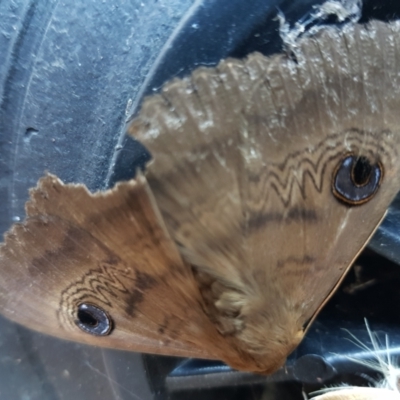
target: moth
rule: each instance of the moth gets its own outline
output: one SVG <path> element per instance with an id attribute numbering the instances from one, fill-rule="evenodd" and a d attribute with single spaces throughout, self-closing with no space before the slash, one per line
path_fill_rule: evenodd
<path id="1" fill-rule="evenodd" d="M 0 249 L 0 312 L 8 318 L 40 332 L 93 345 L 142 352 L 221 360 L 239 370 L 268 374 L 278 369 L 300 342 L 314 319 L 339 285 L 351 265 L 381 221 L 400 184 L 400 23 L 371 22 L 367 25 L 352 24 L 322 29 L 313 36 L 300 38 L 291 53 L 267 57 L 254 53 L 244 60 L 226 59 L 214 68 L 197 68 L 190 76 L 167 83 L 159 93 L 145 100 L 137 117 L 129 124 L 128 133 L 148 147 L 154 158 L 145 175 L 140 172 L 131 181 L 119 183 L 112 189 L 92 194 L 81 184 L 63 184 L 56 176 L 46 175 L 30 193 L 25 221 L 10 228 Z"/>
<path id="2" fill-rule="evenodd" d="M 396 361 L 392 359 L 389 354 L 389 339 L 387 335 L 385 336 L 386 346 L 384 349 L 379 343 L 378 338 L 370 329 L 367 321 L 365 321 L 367 330 L 372 344 L 372 348 L 370 348 L 353 335 L 351 335 L 355 341 L 356 345 L 364 351 L 366 351 L 375 357 L 376 361 L 368 361 L 360 360 L 349 356 L 350 360 L 366 366 L 382 374 L 383 379 L 377 382 L 375 387 L 342 387 L 327 389 L 326 393 L 313 397 L 314 400 L 374 400 L 387 399 L 400 400 L 400 370 L 396 365 Z"/>

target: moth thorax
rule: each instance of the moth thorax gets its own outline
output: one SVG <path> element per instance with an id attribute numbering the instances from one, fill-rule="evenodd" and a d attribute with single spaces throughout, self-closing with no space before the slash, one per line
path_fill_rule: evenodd
<path id="1" fill-rule="evenodd" d="M 304 334 L 303 327 L 298 321 L 298 316 L 291 311 L 270 306 L 262 294 L 256 295 L 257 291 L 250 291 L 226 281 L 199 268 L 193 268 L 194 275 L 203 299 L 204 310 L 220 334 L 234 343 L 235 348 L 246 357 L 252 359 L 252 372 L 264 373 L 268 374 L 273 372 L 283 365 L 288 355 L 295 349 L 302 339 Z"/>

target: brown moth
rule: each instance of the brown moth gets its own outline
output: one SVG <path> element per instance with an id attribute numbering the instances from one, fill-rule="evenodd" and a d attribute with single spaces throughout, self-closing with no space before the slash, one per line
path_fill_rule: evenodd
<path id="1" fill-rule="evenodd" d="M 100 346 L 145 352 L 222 360 L 237 369 L 269 374 L 284 364 L 287 355 L 298 345 L 315 316 L 333 293 L 381 220 L 400 185 L 400 23 L 373 22 L 366 26 L 353 24 L 340 28 L 325 28 L 314 36 L 298 40 L 294 55 L 283 54 L 268 58 L 256 53 L 243 60 L 226 59 L 215 68 L 199 68 L 189 77 L 168 82 L 159 94 L 146 99 L 138 116 L 131 124 L 128 131 L 150 149 L 155 158 L 146 175 L 93 195 L 82 185 L 66 185 L 52 175 L 42 178 L 26 206 L 27 220 L 10 228 L 0 249 L 0 312 L 11 319 L 39 331 L 72 340 Z"/>
<path id="2" fill-rule="evenodd" d="M 381 373 L 384 378 L 376 382 L 376 387 L 341 387 L 324 389 L 320 392 L 326 392 L 311 399 L 315 400 L 376 400 L 387 399 L 400 400 L 400 370 L 396 365 L 396 361 L 391 358 L 389 354 L 389 339 L 386 334 L 385 340 L 386 344 L 386 348 L 381 347 L 379 343 L 378 338 L 375 333 L 371 331 L 367 322 L 365 320 L 367 329 L 372 346 L 371 349 L 353 335 L 351 335 L 355 341 L 354 343 L 361 349 L 374 356 L 375 361 L 367 361 L 350 357 L 349 360 L 361 364 Z"/>

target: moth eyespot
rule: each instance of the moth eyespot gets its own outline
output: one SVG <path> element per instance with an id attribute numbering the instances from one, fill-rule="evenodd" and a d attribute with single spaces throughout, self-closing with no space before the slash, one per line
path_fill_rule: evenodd
<path id="1" fill-rule="evenodd" d="M 87 333 L 94 335 L 100 336 L 104 336 L 109 335 L 113 327 L 112 319 L 110 317 L 107 312 L 100 308 L 91 304 L 83 303 L 78 306 L 76 325 L 82 330 Z"/>
<path id="2" fill-rule="evenodd" d="M 379 188 L 383 175 L 383 167 L 381 163 L 371 164 L 368 158 L 363 156 L 359 157 L 352 155 L 348 155 L 343 159 L 342 159 L 334 171 L 332 189 L 334 195 L 341 201 L 349 205 L 360 205 L 370 200 L 375 194 Z"/>

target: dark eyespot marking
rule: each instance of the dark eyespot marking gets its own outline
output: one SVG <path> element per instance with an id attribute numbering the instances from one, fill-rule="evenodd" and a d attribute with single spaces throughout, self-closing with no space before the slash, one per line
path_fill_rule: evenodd
<path id="1" fill-rule="evenodd" d="M 372 165 L 366 156 L 357 157 L 353 155 L 348 155 L 339 163 L 334 172 L 332 188 L 334 195 L 341 201 L 349 205 L 360 205 L 370 200 L 376 193 L 380 185 L 383 175 L 383 166 L 379 162 L 374 165 Z"/>
<path id="2" fill-rule="evenodd" d="M 94 335 L 100 336 L 104 336 L 109 335 L 113 327 L 113 324 L 111 319 L 107 312 L 100 308 L 91 304 L 83 303 L 78 306 L 76 325 L 82 330 L 87 333 Z"/>

